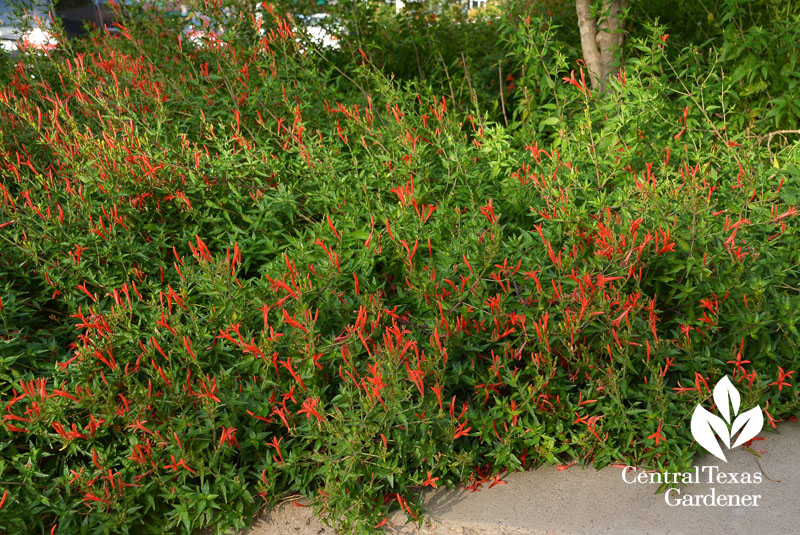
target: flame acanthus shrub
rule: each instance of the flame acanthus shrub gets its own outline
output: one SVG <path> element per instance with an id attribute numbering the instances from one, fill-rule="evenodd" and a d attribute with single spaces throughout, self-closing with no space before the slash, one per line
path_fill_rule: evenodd
<path id="1" fill-rule="evenodd" d="M 798 318 L 797 153 L 724 128 L 724 111 L 709 104 L 721 80 L 685 68 L 692 56 L 668 57 L 659 31 L 634 43 L 637 48 L 607 95 L 591 95 L 577 65 L 556 53 L 542 60 L 538 52 L 557 45 L 544 19 L 519 17 L 497 22 L 504 46 L 513 47 L 517 76 L 502 105 L 516 106 L 511 126 L 502 126 L 466 100 L 419 83 L 391 81 L 363 50 L 300 51 L 291 19 L 266 5 L 261 19 L 240 17 L 226 37 L 187 42 L 165 14 L 125 17 L 113 37 L 97 33 L 42 55 L 23 53 L 0 79 L 0 388 L 4 406 L 0 431 L 0 533 L 192 533 L 204 527 L 243 527 L 256 509 L 295 492 L 307 495 L 344 530 L 367 532 L 382 524 L 393 506 L 419 519 L 418 489 L 435 486 L 498 484 L 502 472 L 571 461 L 601 465 L 620 462 L 677 470 L 688 466 L 697 450 L 687 426 L 697 402 L 710 407 L 713 383 L 728 374 L 743 396 L 743 406 L 762 406 L 771 424 L 797 414 Z"/>

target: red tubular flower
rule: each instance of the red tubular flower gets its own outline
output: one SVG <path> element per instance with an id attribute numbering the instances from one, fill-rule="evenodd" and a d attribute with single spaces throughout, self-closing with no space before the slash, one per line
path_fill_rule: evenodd
<path id="1" fill-rule="evenodd" d="M 86 287 L 86 281 L 83 282 L 85 283 L 76 286 L 76 288 L 84 292 L 92 301 L 96 303 L 97 302 L 97 298 L 96 294 L 94 294 L 90 293 L 88 289 Z"/>
<path id="2" fill-rule="evenodd" d="M 106 504 L 110 504 L 111 503 L 109 500 L 97 497 L 97 496 L 92 493 L 86 493 L 84 499 L 83 497 L 83 501 L 89 502 L 92 501 L 96 501 L 101 502 Z"/>
<path id="3" fill-rule="evenodd" d="M 154 336 L 152 337 L 151 338 L 151 342 L 155 349 L 161 354 L 164 359 L 168 360 L 168 358 L 156 340 Z"/>
<path id="4" fill-rule="evenodd" d="M 288 314 L 284 308 L 283 310 L 283 318 L 285 322 L 293 327 L 298 328 L 307 333 L 309 332 L 305 327 Z"/>
<path id="5" fill-rule="evenodd" d="M 472 428 L 470 427 L 465 427 L 468 422 L 468 419 L 463 422 L 459 424 L 456 428 L 454 432 L 453 439 L 457 439 L 462 436 L 468 436 Z"/>
<path id="6" fill-rule="evenodd" d="M 227 428 L 222 425 L 220 439 L 218 444 L 218 448 L 222 446 L 223 443 L 227 443 L 231 447 L 239 447 L 238 441 L 236 437 L 237 428 L 234 428 L 231 426 Z"/>
<path id="7" fill-rule="evenodd" d="M 686 121 L 689 108 L 689 106 L 686 106 L 683 112 L 683 120 L 682 120 L 684 127 L 679 133 L 674 136 L 675 141 L 676 140 L 680 138 L 682 134 L 686 131 Z"/>
<path id="8" fill-rule="evenodd" d="M 652 434 L 647 437 L 649 439 L 655 439 L 656 445 L 657 446 L 659 445 L 661 441 L 667 442 L 665 441 L 668 440 L 664 437 L 661 431 L 662 426 L 662 422 L 663 421 L 659 420 L 659 424 L 656 432 Z"/>
<path id="9" fill-rule="evenodd" d="M 779 376 L 776 382 L 769 383 L 770 386 L 777 385 L 780 392 L 784 385 L 788 387 L 792 385 L 787 381 L 793 377 L 791 376 L 797 372 L 795 371 L 789 371 L 787 372 L 782 369 L 784 368 L 779 367 Z"/>
<path id="10" fill-rule="evenodd" d="M 284 460 L 280 448 L 280 444 L 283 438 L 273 437 L 272 441 L 267 443 L 267 445 L 273 446 L 276 450 L 280 459 L 280 462 L 273 454 L 273 459 L 279 464 L 283 464 Z"/>
<path id="11" fill-rule="evenodd" d="M 164 468 L 169 469 L 176 473 L 179 467 L 183 468 L 193 474 L 195 474 L 194 470 L 190 468 L 182 458 L 176 461 L 174 455 L 170 455 L 172 464 L 165 465 Z"/>
<path id="12" fill-rule="evenodd" d="M 384 403 L 380 394 L 380 390 L 386 386 L 387 386 L 382 380 L 382 375 L 378 368 L 378 364 L 372 364 L 367 366 L 372 376 L 367 378 L 366 377 L 366 381 L 372 385 L 371 390 L 371 395 L 379 400 L 380 404 L 385 407 Z"/>
<path id="13" fill-rule="evenodd" d="M 337 239 L 341 239 L 341 236 L 334 226 L 332 221 L 329 215 L 326 214 L 327 223 Z"/>
<path id="14" fill-rule="evenodd" d="M 662 247 L 658 250 L 657 254 L 660 255 L 669 251 L 675 251 L 675 242 L 671 240 L 670 234 L 669 230 L 663 231 L 660 228 L 656 230 L 661 236 Z M 656 246 L 658 246 L 658 235 L 656 235 Z M 735 230 L 734 233 L 735 236 Z"/>
<path id="15" fill-rule="evenodd" d="M 302 407 L 297 413 L 298 415 L 305 414 L 307 419 L 310 419 L 312 416 L 316 418 L 318 423 L 325 421 L 325 418 L 318 412 L 316 407 L 319 403 L 320 399 L 318 398 L 308 398 L 302 402 Z"/>
<path id="16" fill-rule="evenodd" d="M 442 389 L 441 385 L 437 382 L 438 383 L 434 386 L 429 387 L 434 393 L 436 395 L 439 406 L 441 411 L 443 411 L 444 410 L 442 404 Z"/>
<path id="17" fill-rule="evenodd" d="M 497 218 L 494 212 L 493 201 L 494 200 L 490 199 L 486 206 L 480 207 L 480 213 L 485 216 L 490 223 L 494 225 L 497 221 Z"/>
<path id="18" fill-rule="evenodd" d="M 183 340 L 184 346 L 187 351 L 195 361 L 197 359 L 193 351 L 193 347 L 192 344 L 191 339 L 186 336 L 183 336 Z"/>
<path id="19" fill-rule="evenodd" d="M 427 470 L 427 480 L 421 484 L 424 488 L 426 486 L 430 486 L 435 489 L 437 488 L 436 481 L 440 479 L 441 478 L 437 477 L 432 478 L 431 476 L 431 472 Z"/>

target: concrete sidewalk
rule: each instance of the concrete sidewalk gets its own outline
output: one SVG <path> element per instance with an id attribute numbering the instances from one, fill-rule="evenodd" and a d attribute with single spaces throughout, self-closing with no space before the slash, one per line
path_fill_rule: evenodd
<path id="1" fill-rule="evenodd" d="M 772 535 L 800 533 L 800 428 L 797 423 L 784 423 L 774 432 L 765 429 L 759 436 L 767 439 L 754 441 L 751 448 L 762 453 L 761 459 L 741 447 L 727 452 L 727 464 L 709 455 L 700 458 L 693 473 L 701 480 L 682 487 L 680 495 L 672 491 L 669 497 L 672 503 L 682 500 L 700 503 L 694 506 L 667 505 L 664 493 L 655 494 L 659 484 L 624 481 L 622 467 L 608 467 L 601 470 L 581 469 L 577 465 L 562 471 L 547 467 L 528 472 L 510 474 L 505 479 L 507 484 L 476 492 L 443 489 L 426 493 L 424 500 L 428 523 L 421 529 L 403 524 L 404 519 L 395 514 L 389 533 L 398 534 L 575 534 L 694 534 L 727 535 L 768 533 Z M 333 535 L 333 531 L 311 516 L 310 509 L 287 505 L 255 525 L 248 535 Z M 649 479 L 652 475 L 632 471 L 625 474 L 628 481 L 641 477 Z M 712 495 L 718 503 L 746 503 L 750 506 L 712 506 Z"/>

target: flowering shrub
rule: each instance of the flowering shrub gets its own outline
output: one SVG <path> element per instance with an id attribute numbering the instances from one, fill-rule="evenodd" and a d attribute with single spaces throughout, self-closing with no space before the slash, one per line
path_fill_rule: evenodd
<path id="1" fill-rule="evenodd" d="M 770 423 L 797 415 L 798 319 L 797 151 L 729 130 L 721 75 L 689 69 L 691 57 L 667 58 L 660 29 L 631 43 L 635 51 L 606 96 L 591 94 L 578 67 L 559 53 L 542 61 L 554 29 L 535 17 L 502 21 L 501 33 L 521 82 L 507 91 L 519 104 L 508 128 L 489 120 L 471 100 L 459 103 L 421 83 L 393 83 L 363 52 L 346 65 L 298 46 L 291 19 L 265 4 L 262 19 L 246 14 L 225 23 L 232 31 L 194 44 L 181 39 L 179 27 L 157 12 L 125 18 L 114 36 L 97 34 L 41 56 L 30 53 L 18 57 L 0 88 L 0 394 L 4 400 L 0 436 L 0 532 L 191 533 L 205 527 L 242 527 L 257 508 L 290 494 L 305 494 L 343 530 L 367 533 L 383 525 L 392 506 L 420 520 L 419 488 L 501 484 L 501 473 L 551 463 L 627 463 L 679 470 L 688 466 L 697 450 L 686 425 L 697 402 L 712 406 L 710 385 L 729 374 L 747 406 L 762 406 Z"/>

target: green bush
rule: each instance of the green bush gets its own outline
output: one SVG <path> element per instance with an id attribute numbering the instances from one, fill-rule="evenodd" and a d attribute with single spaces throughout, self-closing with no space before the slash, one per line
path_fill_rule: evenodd
<path id="1" fill-rule="evenodd" d="M 113 37 L 94 34 L 44 55 L 26 51 L 5 74 L 0 92 L 0 388 L 5 408 L 0 435 L 0 531 L 71 533 L 193 533 L 205 527 L 244 527 L 254 511 L 289 494 L 305 494 L 344 531 L 371 532 L 394 506 L 419 519 L 421 487 L 492 484 L 501 472 L 554 463 L 626 463 L 677 470 L 688 467 L 697 449 L 685 424 L 697 402 L 711 405 L 710 385 L 731 375 L 746 405 L 761 405 L 771 422 L 796 416 L 799 319 L 796 207 L 800 174 L 797 147 L 750 135 L 738 120 L 727 72 L 704 69 L 690 50 L 669 50 L 657 25 L 631 36 L 625 68 L 606 95 L 591 94 L 553 21 L 522 10 L 495 22 L 497 53 L 515 74 L 505 121 L 480 97 L 452 96 L 438 67 L 397 81 L 381 69 L 380 49 L 320 51 L 296 43 L 291 19 L 264 5 L 261 35 L 251 14 L 227 19 L 223 45 L 208 37 L 202 46 L 180 37 L 178 25 L 156 11 L 130 15 Z M 459 30 L 442 26 L 442 38 Z"/>

